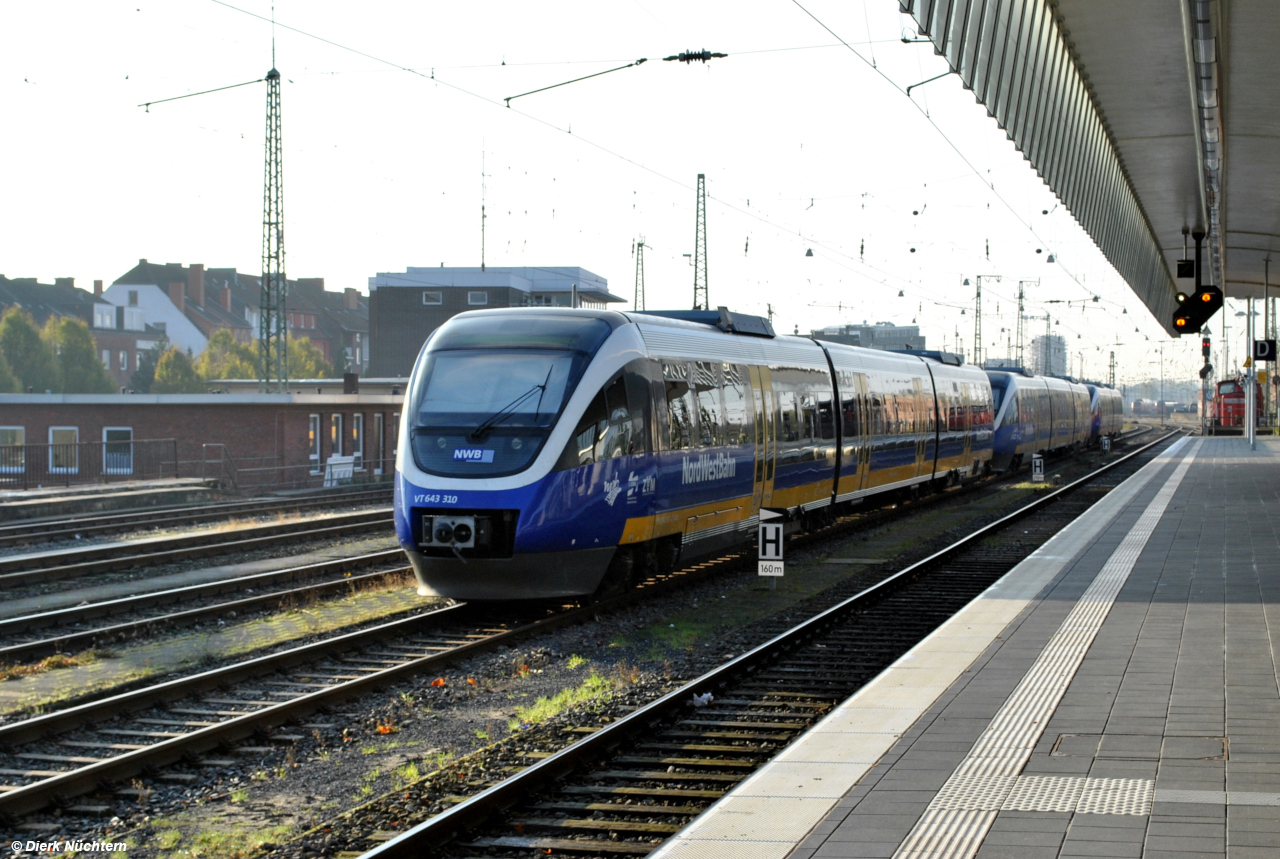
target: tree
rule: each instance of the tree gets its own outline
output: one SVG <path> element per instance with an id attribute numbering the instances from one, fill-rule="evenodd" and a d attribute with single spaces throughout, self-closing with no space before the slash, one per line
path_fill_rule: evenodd
<path id="1" fill-rule="evenodd" d="M 169 347 L 168 339 L 162 338 L 149 349 L 138 354 L 137 367 L 130 378 L 129 387 L 134 391 L 141 393 L 150 393 L 154 384 L 157 365 L 161 357 Z"/>
<path id="2" fill-rule="evenodd" d="M 21 393 L 23 389 L 20 381 L 12 372 L 7 360 L 1 350 L 0 353 L 0 394 L 7 393 Z"/>
<path id="3" fill-rule="evenodd" d="M 40 337 L 55 354 L 61 381 L 61 390 L 65 393 L 109 393 L 115 390 L 114 382 L 108 375 L 97 354 L 96 347 L 86 323 L 78 319 L 50 316 Z"/>
<path id="4" fill-rule="evenodd" d="M 312 379 L 331 378 L 335 377 L 333 366 L 325 359 L 321 350 L 314 346 L 308 338 L 290 339 L 288 346 L 289 372 L 292 379 Z"/>
<path id="5" fill-rule="evenodd" d="M 180 349 L 170 346 L 160 357 L 156 365 L 154 382 L 151 387 L 151 393 L 205 393 L 205 387 L 198 375 L 190 357 Z"/>
<path id="6" fill-rule="evenodd" d="M 53 351 L 41 338 L 39 332 L 30 316 L 20 308 L 11 305 L 0 319 L 0 351 L 4 356 L 12 372 L 24 388 L 31 388 L 34 392 L 57 391 L 61 388 L 57 365 Z"/>
<path id="7" fill-rule="evenodd" d="M 254 379 L 258 377 L 256 351 L 238 343 L 229 329 L 218 329 L 209 340 L 205 350 L 196 362 L 195 367 L 198 374 L 203 380 L 228 379 Z"/>

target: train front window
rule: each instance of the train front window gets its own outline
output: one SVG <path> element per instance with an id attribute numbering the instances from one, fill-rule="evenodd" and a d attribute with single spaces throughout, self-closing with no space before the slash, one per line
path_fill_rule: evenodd
<path id="1" fill-rule="evenodd" d="M 457 320 L 439 330 L 429 346 L 413 392 L 412 447 L 417 465 L 430 474 L 461 477 L 489 477 L 517 472 L 532 464 L 593 354 L 612 329 L 600 319 L 541 318 Z"/>

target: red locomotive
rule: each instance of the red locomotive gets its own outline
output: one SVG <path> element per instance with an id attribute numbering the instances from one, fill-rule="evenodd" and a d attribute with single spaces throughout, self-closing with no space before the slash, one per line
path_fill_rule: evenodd
<path id="1" fill-rule="evenodd" d="M 1218 381 L 1210 412 L 1210 419 L 1215 427 L 1243 427 L 1245 422 L 1246 393 L 1246 382 L 1242 379 Z M 1255 386 L 1256 401 L 1255 424 L 1263 412 L 1263 398 L 1261 386 Z"/>

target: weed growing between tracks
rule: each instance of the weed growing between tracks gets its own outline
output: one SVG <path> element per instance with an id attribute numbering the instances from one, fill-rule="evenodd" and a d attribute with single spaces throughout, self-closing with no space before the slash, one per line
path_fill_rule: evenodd
<path id="1" fill-rule="evenodd" d="M 97 656 L 54 656 L 33 664 L 10 667 L 5 678 L 18 680 L 0 687 L 0 715 L 13 716 L 32 712 L 38 707 L 47 707 L 126 688 L 146 679 L 210 668 L 229 660 L 255 655 L 273 648 L 295 645 L 315 636 L 348 631 L 360 625 L 389 620 L 400 614 L 442 604 L 440 600 L 420 597 L 400 579 L 359 588 L 356 593 L 283 612 L 233 623 L 234 616 L 166 639 L 130 647 L 93 651 Z M 71 669 L 50 672 L 54 667 Z"/>
<path id="2" fill-rule="evenodd" d="M 52 670 L 88 665 L 105 658 L 110 658 L 116 655 L 113 651 L 102 649 L 90 649 L 74 655 L 55 654 L 33 663 L 25 664 L 0 666 L 0 682 L 19 679 L 45 673 Z"/>

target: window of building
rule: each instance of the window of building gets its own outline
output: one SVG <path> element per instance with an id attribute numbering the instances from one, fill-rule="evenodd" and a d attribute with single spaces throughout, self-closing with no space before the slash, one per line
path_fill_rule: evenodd
<path id="1" fill-rule="evenodd" d="M 391 457 L 393 467 L 398 455 L 398 448 L 399 428 L 401 420 L 401 413 L 393 413 L 392 428 L 394 442 L 392 446 Z"/>
<path id="2" fill-rule="evenodd" d="M 124 427 L 104 427 L 103 432 L 103 474 L 132 474 L 133 456 L 133 433 L 132 428 Z"/>
<path id="3" fill-rule="evenodd" d="M 101 350 L 101 359 L 105 368 L 109 370 L 111 369 L 111 353 L 109 349 Z"/>
<path id="4" fill-rule="evenodd" d="M 139 309 L 134 309 L 126 308 L 124 314 L 124 326 L 126 330 L 141 331 L 145 329 L 145 324 L 143 318 L 143 312 Z"/>
<path id="5" fill-rule="evenodd" d="M 383 475 L 384 468 L 382 455 L 384 446 L 385 417 L 384 413 L 374 413 L 374 424 L 373 433 L 371 438 L 372 446 L 370 450 L 370 457 L 374 464 L 373 470 L 375 475 Z"/>
<path id="6" fill-rule="evenodd" d="M 25 428 L 20 426 L 0 426 L 0 473 L 22 473 L 25 469 Z"/>
<path id="7" fill-rule="evenodd" d="M 123 371 L 127 371 L 129 367 L 129 358 L 127 350 L 120 350 L 119 357 L 119 369 Z"/>
<path id="8" fill-rule="evenodd" d="M 309 417 L 309 436 L 308 440 L 309 452 L 308 458 L 310 461 L 312 474 L 321 474 L 321 415 L 312 413 Z"/>
<path id="9" fill-rule="evenodd" d="M 473 291 L 468 293 L 468 304 L 472 306 L 483 306 L 488 304 L 488 297 L 487 292 L 481 292 Z"/>
<path id="10" fill-rule="evenodd" d="M 50 427 L 48 431 L 49 455 L 49 472 L 54 473 L 78 473 L 78 427 Z"/>
<path id="11" fill-rule="evenodd" d="M 443 305 L 442 292 L 438 291 L 424 291 L 422 294 L 422 301 L 423 305 Z"/>
<path id="12" fill-rule="evenodd" d="M 331 456 L 339 456 L 343 455 L 343 416 L 340 414 L 335 414 L 331 416 Z"/>
<path id="13" fill-rule="evenodd" d="M 138 306 L 138 292 L 135 290 L 128 290 L 128 305 L 134 307 Z"/>
<path id="14" fill-rule="evenodd" d="M 354 469 L 359 470 L 364 470 L 364 424 L 365 418 L 364 414 L 353 414 L 352 437 L 352 450 Z"/>
<path id="15" fill-rule="evenodd" d="M 109 307 L 99 306 L 95 306 L 94 311 L 94 327 L 101 329 L 114 329 L 116 315 L 114 306 Z"/>

